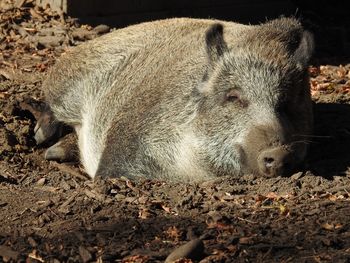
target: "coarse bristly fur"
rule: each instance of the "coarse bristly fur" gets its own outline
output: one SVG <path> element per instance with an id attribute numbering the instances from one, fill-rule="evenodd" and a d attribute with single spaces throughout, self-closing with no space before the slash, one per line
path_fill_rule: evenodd
<path id="1" fill-rule="evenodd" d="M 77 134 L 81 161 L 90 176 L 126 176 L 130 178 L 154 178 L 176 181 L 200 181 L 223 175 L 239 175 L 243 173 L 253 173 L 271 176 L 288 174 L 303 161 L 307 151 L 307 143 L 302 139 L 312 131 L 312 114 L 307 72 L 307 65 L 313 49 L 312 35 L 303 29 L 295 18 L 281 18 L 258 25 L 248 25 L 216 20 L 177 18 L 144 23 L 115 31 L 74 48 L 62 57 L 53 68 L 43 85 L 47 102 L 55 118 L 75 128 Z"/>

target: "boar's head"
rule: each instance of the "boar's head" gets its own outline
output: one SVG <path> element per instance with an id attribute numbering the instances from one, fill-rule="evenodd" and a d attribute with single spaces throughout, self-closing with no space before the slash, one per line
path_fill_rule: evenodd
<path id="1" fill-rule="evenodd" d="M 225 41 L 224 27 L 220 24 L 215 24 L 206 32 L 206 46 L 208 62 L 208 68 L 202 82 L 197 88 L 198 104 L 198 116 L 197 127 L 198 131 L 204 139 L 207 153 L 207 161 L 213 169 L 222 174 L 253 173 L 268 176 L 290 175 L 303 161 L 307 152 L 308 138 L 312 131 L 312 106 L 308 80 L 307 65 L 313 50 L 313 39 L 310 33 L 304 30 L 296 19 L 281 18 L 255 27 L 243 35 L 240 40 L 231 45 Z"/>

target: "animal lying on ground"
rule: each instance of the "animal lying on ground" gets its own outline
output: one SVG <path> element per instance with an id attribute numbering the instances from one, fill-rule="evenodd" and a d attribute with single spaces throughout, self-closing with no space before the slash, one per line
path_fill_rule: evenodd
<path id="1" fill-rule="evenodd" d="M 93 178 L 97 176 L 125 176 L 131 178 L 154 178 L 176 181 L 200 181 L 223 175 L 239 176 L 244 173 L 253 173 L 269 177 L 290 174 L 303 162 L 307 152 L 306 138 L 312 133 L 312 111 L 307 69 L 313 48 L 313 38 L 295 18 L 281 18 L 258 25 L 246 25 L 216 20 L 179 18 L 143 23 L 115 31 L 76 47 L 62 57 L 51 70 L 43 84 L 43 89 L 48 107 L 39 120 L 35 129 L 35 138 L 38 144 L 48 141 L 54 136 L 62 123 L 73 127 L 77 135 L 80 159 L 87 173 Z M 65 160 L 70 151 L 63 148 L 64 143 L 60 141 L 47 150 L 45 158 Z"/>

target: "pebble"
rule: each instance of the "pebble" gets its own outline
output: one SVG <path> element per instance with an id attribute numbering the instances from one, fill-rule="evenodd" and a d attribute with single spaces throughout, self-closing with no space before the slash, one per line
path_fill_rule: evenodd
<path id="1" fill-rule="evenodd" d="M 37 247 L 38 245 L 38 244 L 32 237 L 28 237 L 28 242 L 31 246 L 32 247 Z"/>
<path id="2" fill-rule="evenodd" d="M 40 44 L 46 48 L 50 48 L 55 47 L 61 45 L 64 41 L 64 36 L 35 36 L 33 37 L 32 38 L 32 42 L 36 42 Z"/>
<path id="3" fill-rule="evenodd" d="M 181 246 L 177 248 L 166 258 L 165 263 L 169 263 L 174 262 L 179 259 L 186 258 L 186 259 L 197 260 L 201 259 L 204 255 L 204 244 L 202 240 L 200 239 L 194 239 Z"/>
<path id="4" fill-rule="evenodd" d="M 106 25 L 102 24 L 97 26 L 93 29 L 96 33 L 101 34 L 108 33 L 110 31 L 110 27 Z"/>
<path id="5" fill-rule="evenodd" d="M 292 180 L 297 180 L 301 178 L 303 174 L 303 172 L 300 172 L 293 174 L 291 177 Z"/>
<path id="6" fill-rule="evenodd" d="M 83 28 L 76 28 L 78 29 L 74 29 L 74 30 L 71 34 L 74 39 L 82 41 L 88 40 L 92 39 L 96 37 L 96 33 L 95 31 L 91 31 L 87 29 Z"/>
<path id="7" fill-rule="evenodd" d="M 0 245 L 0 256 L 5 262 L 7 261 L 14 260 L 12 261 L 16 262 L 19 256 L 19 254 L 18 252 L 13 250 L 9 247 L 4 245 Z"/>
<path id="8" fill-rule="evenodd" d="M 82 262 L 88 262 L 92 260 L 92 256 L 90 252 L 84 247 L 83 246 L 79 246 L 79 253 L 82 260 Z"/>
<path id="9" fill-rule="evenodd" d="M 38 180 L 36 184 L 38 186 L 43 186 L 46 182 L 46 178 L 42 178 Z"/>

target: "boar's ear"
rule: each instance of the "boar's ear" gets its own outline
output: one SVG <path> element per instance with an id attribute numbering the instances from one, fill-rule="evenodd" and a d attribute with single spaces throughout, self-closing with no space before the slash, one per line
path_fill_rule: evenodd
<path id="1" fill-rule="evenodd" d="M 311 57 L 313 53 L 314 47 L 314 39 L 312 34 L 308 31 L 304 31 L 302 34 L 299 45 L 295 51 L 294 54 L 294 58 L 297 63 L 303 68 L 307 67 L 308 64 Z"/>
<path id="2" fill-rule="evenodd" d="M 206 35 L 206 48 L 210 64 L 214 64 L 228 49 L 223 37 L 223 25 L 218 23 L 217 23 L 215 24 L 214 24 L 207 30 Z"/>

